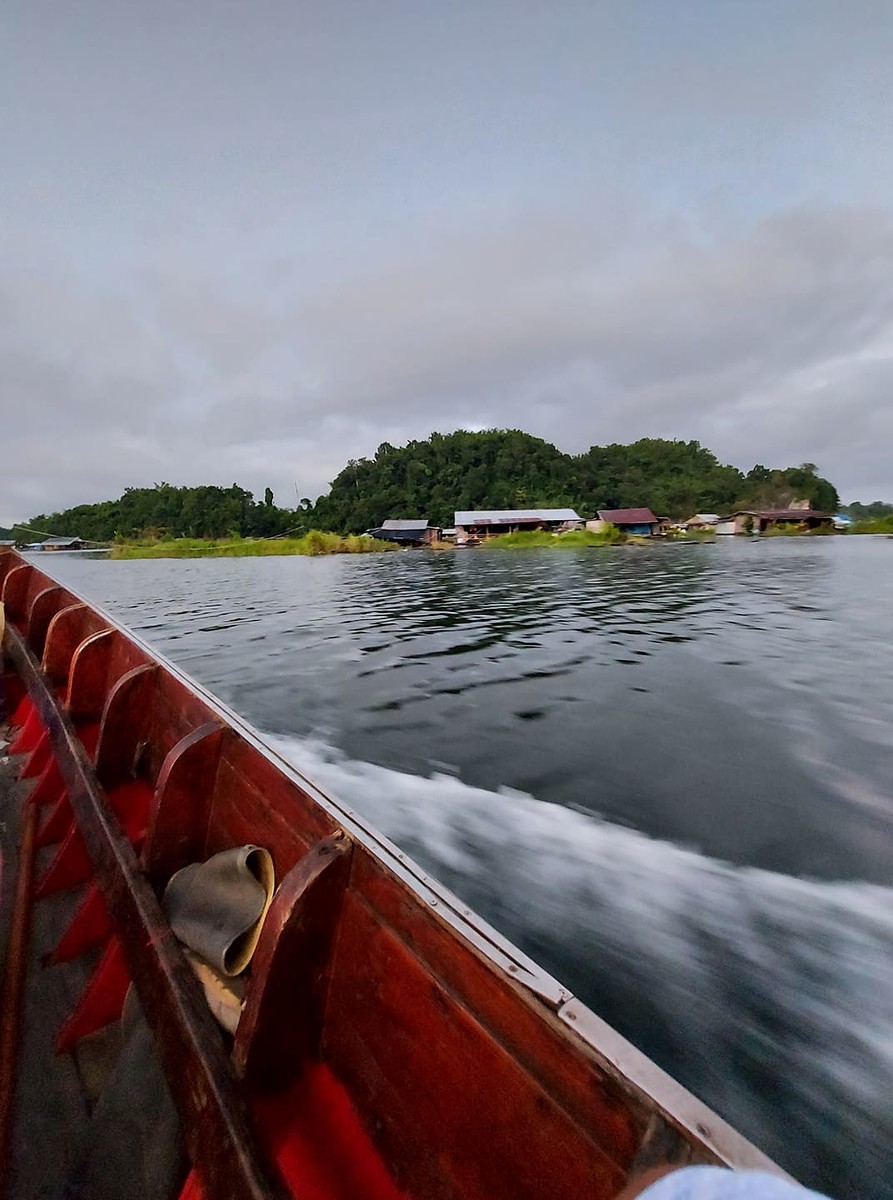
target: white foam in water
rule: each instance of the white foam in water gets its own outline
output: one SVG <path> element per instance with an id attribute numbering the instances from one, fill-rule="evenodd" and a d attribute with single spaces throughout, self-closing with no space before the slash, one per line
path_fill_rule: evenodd
<path id="1" fill-rule="evenodd" d="M 868 884 L 819 882 L 731 866 L 577 811 L 541 802 L 528 794 L 479 790 L 445 774 L 424 778 L 349 759 L 318 742 L 270 737 L 269 742 L 303 774 L 370 821 L 607 1017 L 622 1022 L 625 1033 L 801 1179 L 839 1196 L 893 1197 L 893 889 Z"/>

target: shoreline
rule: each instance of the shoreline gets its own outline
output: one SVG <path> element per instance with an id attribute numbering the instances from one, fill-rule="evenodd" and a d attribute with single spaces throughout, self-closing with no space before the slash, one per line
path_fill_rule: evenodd
<path id="1" fill-rule="evenodd" d="M 319 531 L 312 531 L 300 538 L 244 539 L 236 538 L 210 540 L 198 539 L 181 539 L 143 543 L 138 542 L 113 544 L 108 557 L 113 560 L 227 557 L 298 556 L 323 556 L 337 554 L 362 554 L 388 552 L 400 549 L 397 545 L 354 535 L 341 535 Z"/>
<path id="2" fill-rule="evenodd" d="M 229 538 L 213 539 L 183 538 L 152 541 L 122 541 L 107 547 L 76 552 L 84 556 L 102 557 L 117 561 L 144 559 L 193 559 L 227 557 L 247 557 L 326 556 L 342 554 L 377 554 L 411 550 L 421 550 L 435 553 L 454 550 L 597 549 L 616 547 L 640 548 L 657 545 L 715 545 L 725 538 L 715 534 L 651 537 L 581 530 L 557 535 L 542 531 L 505 534 L 473 544 L 448 542 L 411 546 L 353 534 L 342 535 L 324 531 L 313 530 L 299 538 Z M 796 539 L 832 536 L 847 536 L 859 532 L 862 536 L 891 537 L 885 530 L 850 530 L 820 533 L 803 531 L 795 533 L 769 532 L 753 536 L 729 535 L 729 540 Z"/>

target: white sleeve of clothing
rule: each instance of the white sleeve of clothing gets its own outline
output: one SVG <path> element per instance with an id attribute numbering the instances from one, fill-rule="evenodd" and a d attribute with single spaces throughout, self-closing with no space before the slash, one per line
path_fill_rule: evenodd
<path id="1" fill-rule="evenodd" d="M 796 1183 L 763 1171 L 734 1170 L 709 1166 L 696 1166 L 679 1169 L 664 1176 L 641 1192 L 638 1200 L 827 1200 L 827 1198 Z"/>

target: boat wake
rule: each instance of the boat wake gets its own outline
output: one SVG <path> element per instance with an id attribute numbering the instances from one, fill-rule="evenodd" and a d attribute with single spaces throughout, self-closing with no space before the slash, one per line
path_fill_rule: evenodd
<path id="1" fill-rule="evenodd" d="M 540 801 L 526 793 L 478 790 L 445 773 L 423 778 L 352 760 L 320 742 L 269 736 L 273 748 L 332 796 L 360 813 L 799 1179 L 834 1195 L 891 1200 L 893 1184 L 893 889 L 859 882 L 822 882 L 732 866 L 584 813 Z"/>

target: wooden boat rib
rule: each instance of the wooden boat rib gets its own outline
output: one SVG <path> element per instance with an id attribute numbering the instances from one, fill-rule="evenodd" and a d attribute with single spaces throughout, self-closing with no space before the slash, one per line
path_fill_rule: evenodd
<path id="1" fill-rule="evenodd" d="M 613 1197 L 634 1171 L 664 1160 L 778 1170 L 773 1164 L 357 815 L 327 796 L 274 753 L 243 720 L 111 618 L 10 551 L 0 556 L 0 579 L 6 614 L 4 693 L 25 775 L 36 781 L 25 805 L 37 820 L 36 845 L 56 848 L 14 917 L 26 930 L 28 903 L 81 888 L 77 907 L 45 970 L 54 970 L 92 952 L 99 960 L 78 1002 L 63 1017 L 55 1047 L 63 1055 L 120 1017 L 129 985 L 135 987 L 180 1118 L 191 1168 L 179 1195 L 221 1197 L 384 1196 L 498 1198 Z M 171 876 L 184 866 L 245 843 L 268 848 L 280 880 L 251 964 L 243 1009 L 233 1038 L 220 1031 L 158 899 Z M 14 1077 L 0 1083 L 10 1107 Z"/>

